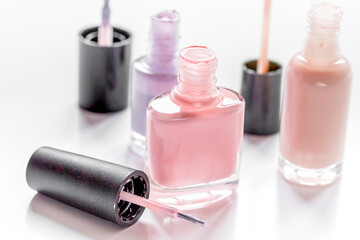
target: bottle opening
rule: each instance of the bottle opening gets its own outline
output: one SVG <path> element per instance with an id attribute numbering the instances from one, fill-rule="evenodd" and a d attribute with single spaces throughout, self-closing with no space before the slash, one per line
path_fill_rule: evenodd
<path id="1" fill-rule="evenodd" d="M 168 11 L 161 11 L 156 14 L 151 16 L 150 30 L 149 35 L 149 51 L 148 55 L 152 55 L 150 61 L 158 61 L 163 62 L 159 64 L 164 64 L 164 62 L 169 62 L 169 58 L 175 58 L 178 51 L 179 29 L 180 17 L 179 13 L 174 10 L 170 10 Z M 160 59 L 157 57 L 164 57 L 167 59 Z"/>
<path id="2" fill-rule="evenodd" d="M 174 10 L 168 10 L 166 11 L 162 11 L 152 16 L 152 19 L 156 21 L 167 22 L 174 22 L 179 21 L 180 18 L 179 13 Z"/>
<path id="3" fill-rule="evenodd" d="M 340 29 L 340 24 L 342 20 L 343 12 L 340 6 L 332 3 L 326 2 L 319 2 L 314 4 L 313 4 L 308 12 L 308 16 L 309 28 L 310 32 L 327 33 L 338 33 Z"/>
<path id="4" fill-rule="evenodd" d="M 341 7 L 335 4 L 328 2 L 323 1 L 316 3 L 311 6 L 311 10 L 315 13 L 329 17 L 333 16 L 337 16 L 338 14 L 342 14 L 342 10 Z"/>
<path id="5" fill-rule="evenodd" d="M 207 63 L 216 60 L 216 56 L 214 52 L 206 47 L 202 46 L 192 46 L 190 47 L 189 47 L 182 49 L 180 53 L 180 57 L 186 61 L 193 63 Z"/>
<path id="6" fill-rule="evenodd" d="M 178 80 L 179 84 L 176 88 L 177 93 L 180 98 L 185 99 L 189 102 L 198 102 L 196 103 L 213 101 L 217 98 L 218 94 L 218 90 L 215 85 L 216 79 L 215 75 L 215 71 L 217 66 L 217 60 L 215 52 L 203 46 L 191 46 L 181 50 L 180 55 L 178 69 L 179 75 Z"/>

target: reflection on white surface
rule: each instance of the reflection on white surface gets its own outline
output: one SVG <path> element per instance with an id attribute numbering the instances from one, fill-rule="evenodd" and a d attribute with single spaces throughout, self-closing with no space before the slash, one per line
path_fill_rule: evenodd
<path id="1" fill-rule="evenodd" d="M 239 236 L 244 235 L 252 236 L 252 239 L 261 239 L 267 235 L 270 239 L 285 240 L 292 239 L 331 239 L 332 233 L 336 227 L 338 198 L 341 187 L 341 179 L 329 186 L 313 188 L 297 185 L 286 181 L 277 170 L 278 159 L 278 134 L 267 136 L 261 136 L 245 135 L 244 142 L 243 155 L 242 168 L 240 186 L 240 193 L 246 192 L 249 196 L 243 196 L 239 195 L 240 200 L 243 197 L 248 198 L 246 204 L 251 215 L 246 218 L 240 218 L 240 224 L 250 226 L 250 230 L 240 233 Z M 243 202 L 240 209 L 246 209 Z"/>
<path id="2" fill-rule="evenodd" d="M 282 239 L 307 239 L 305 238 L 320 239 L 326 231 L 326 235 L 331 236 L 334 230 L 334 226 L 337 215 L 338 197 L 341 185 L 341 180 L 335 182 L 331 185 L 323 187 L 314 188 L 297 185 L 286 181 L 279 173 L 277 180 L 277 197 L 278 201 L 277 205 L 278 217 L 278 223 L 282 230 L 281 235 Z M 299 231 L 299 229 L 303 229 L 303 231 Z M 297 232 L 295 236 L 293 234 Z"/>
<path id="3" fill-rule="evenodd" d="M 80 119 L 81 123 L 79 123 L 85 127 L 87 126 L 91 127 L 93 125 L 100 123 L 110 117 L 116 115 L 116 111 L 115 113 L 96 113 L 92 112 L 82 109 L 80 109 Z"/>
<path id="4" fill-rule="evenodd" d="M 92 239 L 174 239 L 186 239 L 193 240 L 202 238 L 207 239 L 233 239 L 234 230 L 223 231 L 233 224 L 236 213 L 237 201 L 237 195 L 235 194 L 209 207 L 201 209 L 185 212 L 206 220 L 207 227 L 203 227 L 181 220 L 174 220 L 157 213 L 149 213 L 149 210 L 141 217 L 139 221 L 132 226 L 126 229 L 120 229 L 117 225 L 76 209 L 38 193 L 33 198 L 29 205 L 26 218 L 28 223 L 32 226 L 41 226 L 43 220 L 38 216 L 45 217 L 48 222 L 44 224 L 49 227 L 54 223 L 61 226 L 67 231 L 62 231 L 58 225 L 53 234 L 57 235 L 60 233 L 71 236 L 71 232 L 74 231 L 81 237 Z M 45 232 L 40 227 L 39 232 Z M 225 236 L 222 232 L 226 232 Z"/>
<path id="5" fill-rule="evenodd" d="M 132 167 L 132 168 L 144 171 L 145 169 L 145 158 L 140 156 L 133 152 L 130 146 L 130 144 L 127 149 L 126 155 L 125 159 L 122 159 L 121 164 L 122 164 L 126 166 Z"/>
<path id="6" fill-rule="evenodd" d="M 200 209 L 188 211 L 183 211 L 206 221 L 206 227 L 200 227 L 182 220 L 178 220 L 174 221 L 169 218 L 163 218 L 163 216 L 157 213 L 153 214 L 156 221 L 156 225 L 161 226 L 162 230 L 166 233 L 167 239 L 181 240 L 184 239 L 194 240 L 201 239 L 233 239 L 235 231 L 231 227 L 235 221 L 236 217 L 237 201 L 237 195 L 235 192 L 233 195 L 210 206 Z"/>
<path id="7" fill-rule="evenodd" d="M 48 221 L 52 221 L 65 227 L 66 228 L 73 230 L 91 239 L 153 239 L 152 227 L 142 222 L 138 222 L 129 228 L 123 230 L 115 224 L 76 209 L 40 194 L 36 194 L 32 200 L 28 208 L 27 221 L 36 226 L 38 220 L 37 215 L 45 217 Z M 55 232 L 54 234 L 59 234 Z"/>

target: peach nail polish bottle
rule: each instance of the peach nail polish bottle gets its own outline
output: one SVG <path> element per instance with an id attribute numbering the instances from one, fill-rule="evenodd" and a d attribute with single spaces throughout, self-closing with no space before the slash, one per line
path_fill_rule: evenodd
<path id="1" fill-rule="evenodd" d="M 216 87 L 215 69 L 218 63 L 214 52 L 205 47 L 193 46 L 181 50 L 178 69 L 178 85 L 171 91 L 158 96 L 151 100 L 147 109 L 147 128 L 146 132 L 147 146 L 147 166 L 151 180 L 154 184 L 152 197 L 161 202 L 181 207 L 200 206 L 217 200 L 231 194 L 238 181 L 239 157 L 243 134 L 243 127 L 245 102 L 238 93 L 228 89 Z"/>
<path id="2" fill-rule="evenodd" d="M 341 173 L 343 155 L 352 75 L 350 66 L 347 60 L 341 55 L 338 38 L 342 16 L 342 11 L 339 6 L 326 2 L 320 2 L 311 6 L 308 13 L 309 29 L 308 34 L 303 51 L 294 56 L 290 62 L 287 69 L 280 132 L 280 154 L 279 169 L 287 180 L 306 185 L 324 185 L 333 182 Z"/>

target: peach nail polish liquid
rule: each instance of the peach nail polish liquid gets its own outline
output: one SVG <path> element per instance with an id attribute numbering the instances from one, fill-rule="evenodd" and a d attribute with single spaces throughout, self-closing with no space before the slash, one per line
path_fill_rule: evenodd
<path id="1" fill-rule="evenodd" d="M 342 19 L 342 11 L 340 7 L 326 2 L 320 2 L 313 5 L 308 13 L 309 31 L 303 51 L 294 56 L 290 62 L 287 69 L 280 132 L 280 152 L 279 169 L 286 179 L 304 185 L 324 185 L 333 182 L 341 173 L 343 155 L 352 75 L 350 66 L 347 60 L 341 55 L 339 45 L 338 36 L 340 29 L 340 23 Z"/>
<path id="2" fill-rule="evenodd" d="M 171 205 L 184 206 L 199 206 L 222 198 L 231 194 L 238 181 L 239 157 L 243 134 L 243 127 L 245 102 L 238 93 L 228 89 L 215 87 L 215 70 L 218 63 L 214 52 L 205 47 L 192 46 L 180 51 L 178 84 L 173 90 L 158 96 L 149 102 L 147 113 L 147 166 L 151 180 L 154 184 L 158 194 L 152 195 L 157 200 Z"/>

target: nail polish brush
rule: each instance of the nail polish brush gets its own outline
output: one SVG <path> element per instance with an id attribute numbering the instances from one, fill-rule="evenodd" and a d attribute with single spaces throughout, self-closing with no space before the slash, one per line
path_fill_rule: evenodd
<path id="1" fill-rule="evenodd" d="M 165 214 L 173 218 L 181 218 L 200 225 L 204 226 L 206 222 L 180 212 L 176 209 L 148 199 L 150 191 L 150 186 L 148 178 L 144 172 L 108 162 L 73 153 L 48 147 L 41 147 L 33 153 L 28 163 L 26 171 L 26 179 L 29 186 L 33 189 L 49 197 L 86 212 L 117 224 L 123 228 L 129 227 L 137 221 L 141 216 L 145 208 Z"/>
<path id="2" fill-rule="evenodd" d="M 120 199 L 124 201 L 132 203 L 149 209 L 156 212 L 160 212 L 174 219 L 176 219 L 181 218 L 194 223 L 196 224 L 200 224 L 201 226 L 205 226 L 205 221 L 196 218 L 185 214 L 180 212 L 178 209 L 162 204 L 158 202 L 137 196 L 128 192 L 122 191 L 120 195 Z"/>
<path id="3" fill-rule="evenodd" d="M 270 14 L 271 4 L 271 0 L 265 0 L 264 11 L 263 24 L 262 29 L 262 33 L 261 52 L 260 57 L 257 62 L 257 73 L 260 74 L 266 74 L 269 70 L 269 61 L 267 58 L 268 46 L 269 32 Z"/>
<path id="4" fill-rule="evenodd" d="M 113 29 L 111 25 L 110 24 L 110 15 L 109 0 L 105 0 L 104 6 L 102 10 L 102 23 L 98 29 L 98 44 L 101 46 L 111 46 L 113 43 Z"/>

